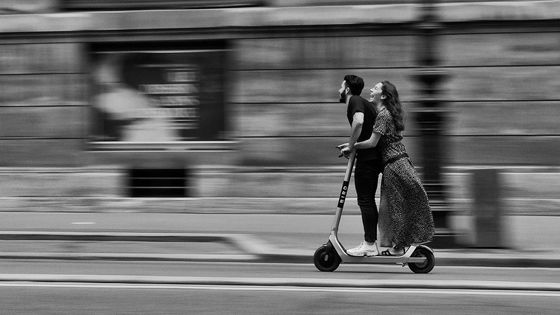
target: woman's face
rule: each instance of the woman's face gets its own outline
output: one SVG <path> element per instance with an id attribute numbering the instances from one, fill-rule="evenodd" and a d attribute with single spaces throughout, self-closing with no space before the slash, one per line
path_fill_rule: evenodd
<path id="1" fill-rule="evenodd" d="M 382 91 L 382 86 L 383 86 L 381 82 L 380 82 L 376 84 L 370 89 L 370 101 L 375 103 L 379 103 L 381 101 Z"/>

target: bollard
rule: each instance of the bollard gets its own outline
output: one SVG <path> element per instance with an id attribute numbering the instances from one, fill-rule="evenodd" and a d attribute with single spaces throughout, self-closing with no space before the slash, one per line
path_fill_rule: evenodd
<path id="1" fill-rule="evenodd" d="M 472 178 L 473 206 L 472 213 L 474 216 L 475 242 L 475 247 L 484 248 L 503 248 L 503 241 L 502 216 L 503 214 L 501 202 L 502 198 L 501 191 L 500 175 L 497 169 L 479 169 L 473 171 Z"/>

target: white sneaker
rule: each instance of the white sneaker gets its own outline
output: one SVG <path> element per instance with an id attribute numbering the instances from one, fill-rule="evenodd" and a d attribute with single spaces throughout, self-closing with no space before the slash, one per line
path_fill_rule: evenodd
<path id="1" fill-rule="evenodd" d="M 348 255 L 353 256 L 374 256 L 379 255 L 379 252 L 377 246 L 377 241 L 372 244 L 367 243 L 366 241 L 362 241 L 359 246 L 356 247 L 351 249 L 347 250 Z"/>

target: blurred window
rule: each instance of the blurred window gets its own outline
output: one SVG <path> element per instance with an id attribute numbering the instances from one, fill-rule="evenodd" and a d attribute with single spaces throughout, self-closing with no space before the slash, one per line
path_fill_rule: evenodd
<path id="1" fill-rule="evenodd" d="M 130 169 L 128 173 L 128 191 L 130 197 L 188 197 L 190 194 L 190 190 L 187 184 L 188 174 L 187 169 Z"/>
<path id="2" fill-rule="evenodd" d="M 225 124 L 224 104 L 225 68 L 225 42 L 207 43 L 157 43 L 94 44 L 91 49 L 91 74 L 92 132 L 90 139 L 101 147 L 108 142 L 119 145 L 123 148 L 132 143 L 137 148 L 141 142 L 149 149 L 156 143 L 158 148 L 185 142 L 216 141 L 224 140 Z"/>
<path id="3" fill-rule="evenodd" d="M 128 10 L 151 9 L 178 9 L 201 8 L 232 7 L 241 7 L 262 5 L 263 0 L 150 0 L 94 0 L 62 0 L 60 4 L 63 11 L 76 11 L 99 10 Z"/>

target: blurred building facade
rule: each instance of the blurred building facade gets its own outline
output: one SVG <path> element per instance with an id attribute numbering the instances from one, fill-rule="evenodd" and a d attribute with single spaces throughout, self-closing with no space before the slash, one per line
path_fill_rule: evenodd
<path id="1" fill-rule="evenodd" d="M 336 145 L 346 141 L 348 132 L 344 106 L 338 102 L 337 90 L 344 75 L 352 72 L 365 78 L 368 86 L 383 79 L 395 83 L 409 112 L 405 141 L 414 161 L 420 136 L 413 116 L 421 93 L 413 73 L 421 68 L 417 63 L 419 9 L 414 1 L 245 0 L 179 1 L 150 1 L 12 0 L 0 4 L 0 82 L 0 196 L 5 210 L 94 210 L 136 208 L 175 211 L 202 209 L 249 211 L 259 206 L 266 212 L 283 207 L 288 211 L 321 211 L 333 209 L 344 163 L 337 158 Z M 444 131 L 446 179 L 458 204 L 469 197 L 467 179 L 468 168 L 497 167 L 506 170 L 509 195 L 526 201 L 516 203 L 515 211 L 537 212 L 556 208 L 560 166 L 560 125 L 557 121 L 560 113 L 560 4 L 556 1 L 461 1 L 436 4 L 442 27 L 438 39 L 439 68 L 449 76 L 441 85 L 442 98 L 450 114 Z M 545 189 L 535 189 L 533 183 L 545 183 Z M 538 207 L 526 208 L 538 199 Z M 148 200 L 135 197 L 161 197 Z"/>

